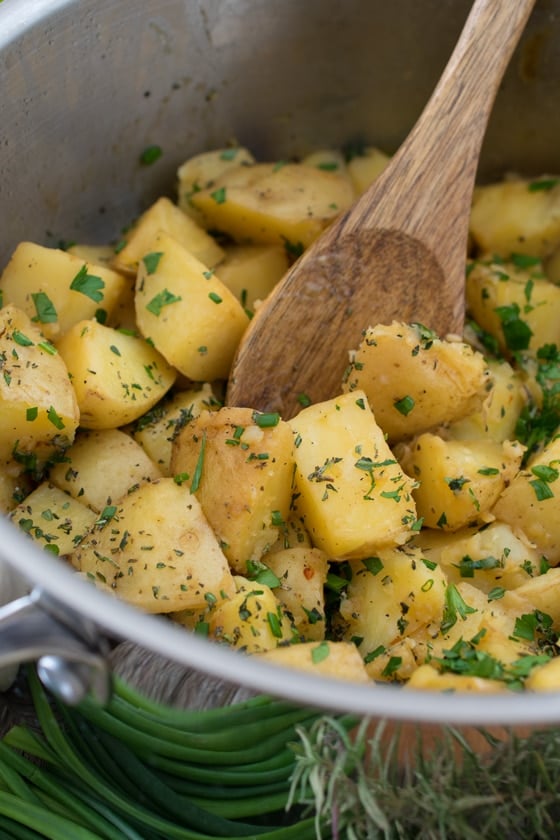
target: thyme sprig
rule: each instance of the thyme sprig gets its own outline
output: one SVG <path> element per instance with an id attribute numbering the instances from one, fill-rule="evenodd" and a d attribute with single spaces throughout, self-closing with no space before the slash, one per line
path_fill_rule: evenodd
<path id="1" fill-rule="evenodd" d="M 315 816 L 317 840 L 481 840 L 534 840 L 555 836 L 560 817 L 560 802 L 556 781 L 560 767 L 560 729 L 536 731 L 523 738 L 511 732 L 502 740 L 481 731 L 490 747 L 487 753 L 481 754 L 472 749 L 458 730 L 447 728 L 439 741 L 428 750 L 419 739 L 413 747 L 403 744 L 403 734 L 397 730 L 388 737 L 385 723 L 374 725 L 364 721 L 355 733 L 349 734 L 335 717 L 322 716 L 309 727 L 297 729 L 300 740 L 296 768 L 292 778 L 291 802 L 305 803 Z M 408 747 L 411 758 L 406 765 L 399 756 L 401 746 Z"/>

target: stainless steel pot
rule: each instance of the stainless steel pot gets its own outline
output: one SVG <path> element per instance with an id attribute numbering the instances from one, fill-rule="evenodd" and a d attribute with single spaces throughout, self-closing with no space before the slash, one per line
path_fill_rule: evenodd
<path id="1" fill-rule="evenodd" d="M 451 50 L 471 5 L 465 0 L 220 0 L 4 0 L 0 6 L 0 207 L 1 211 L 0 260 L 3 264 L 22 237 L 54 245 L 60 240 L 107 241 L 158 195 L 173 191 L 176 167 L 189 155 L 236 139 L 262 158 L 287 157 L 317 147 L 366 140 L 393 151 L 420 112 Z M 57 559 L 42 552 L 5 521 L 0 521 L 0 555 L 32 589 L 31 595 L 8 605 L 0 617 L 0 664 L 39 658 L 44 677 L 72 693 L 77 686 L 93 686 L 101 696 L 105 691 L 104 637 L 127 638 L 198 670 L 303 703 L 403 720 L 481 724 L 535 724 L 560 720 L 559 696 L 454 696 L 415 692 L 387 686 L 357 686 L 273 667 L 193 637 L 164 620 L 148 616 L 93 589 Z M 559 171 L 560 1 L 540 0 L 500 92 L 486 139 L 480 173 L 482 180 L 513 169 L 531 174 Z M 164 154 L 154 166 L 141 167 L 139 153 L 150 144 L 160 145 Z"/>

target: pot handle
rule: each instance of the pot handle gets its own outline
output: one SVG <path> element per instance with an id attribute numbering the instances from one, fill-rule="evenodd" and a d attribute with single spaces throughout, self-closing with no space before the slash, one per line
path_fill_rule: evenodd
<path id="1" fill-rule="evenodd" d="M 23 662 L 36 661 L 39 677 L 45 686 L 68 705 L 77 705 L 89 692 L 101 703 L 106 703 L 111 693 L 110 669 L 108 663 L 109 643 L 95 624 L 59 602 L 41 589 L 35 588 L 28 594 L 0 608 L 0 669 L 8 669 Z"/>

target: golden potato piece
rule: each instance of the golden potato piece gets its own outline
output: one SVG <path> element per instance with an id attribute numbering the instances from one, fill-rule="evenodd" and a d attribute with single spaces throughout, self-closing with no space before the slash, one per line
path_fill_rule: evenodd
<path id="1" fill-rule="evenodd" d="M 228 407 L 215 411 L 202 413 L 182 430 L 174 441 L 171 463 L 172 473 L 188 483 L 195 493 L 233 568 L 241 574 L 247 574 L 247 562 L 259 559 L 269 546 L 275 543 L 289 514 L 294 460 L 292 434 L 289 426 L 274 415 L 262 415 L 249 409 Z"/>
<path id="2" fill-rule="evenodd" d="M 203 607 L 234 595 L 235 585 L 225 557 L 195 498 L 185 486 L 180 486 L 169 477 L 142 485 L 122 499 L 119 504 L 104 512 L 104 516 L 89 536 L 70 557 L 73 566 L 91 579 L 111 588 L 118 596 L 149 613 L 164 613 Z"/>
<path id="3" fill-rule="evenodd" d="M 249 322 L 248 317 L 240 303 L 224 284 L 203 264 L 193 256 L 178 241 L 161 231 L 152 242 L 152 251 L 143 257 L 137 273 L 135 303 L 137 324 L 141 332 L 176 369 L 193 381 L 209 381 L 227 378 L 240 339 Z"/>
<path id="4" fill-rule="evenodd" d="M 293 248 L 307 247 L 338 214 L 349 207 L 353 199 L 353 190 L 349 180 L 344 176 L 302 164 L 272 164 L 233 167 L 216 180 L 212 187 L 197 192 L 191 196 L 191 204 L 201 213 L 207 227 L 225 232 L 241 243 L 286 244 Z"/>
<path id="5" fill-rule="evenodd" d="M 5 461 L 15 459 L 33 473 L 41 471 L 46 461 L 60 456 L 73 440 L 79 422 L 79 411 L 74 391 L 68 379 L 68 371 L 63 359 L 24 312 L 11 304 L 0 309 L 0 356 L 2 372 L 0 379 L 0 460 Z"/>
<path id="6" fill-rule="evenodd" d="M 38 325 L 46 338 L 55 341 L 79 321 L 96 317 L 100 320 L 105 320 L 115 306 L 127 284 L 122 275 L 103 264 L 87 263 L 82 257 L 54 248 L 49 248 L 30 242 L 20 242 L 0 277 L 0 289 L 5 303 L 11 303 L 23 310 Z"/>
<path id="7" fill-rule="evenodd" d="M 176 377 L 176 372 L 155 349 L 142 339 L 102 325 L 93 320 L 76 323 L 58 343 L 58 352 L 66 363 L 80 411 L 80 426 L 90 429 L 115 428 L 132 422 L 156 404 L 172 386 Z"/>

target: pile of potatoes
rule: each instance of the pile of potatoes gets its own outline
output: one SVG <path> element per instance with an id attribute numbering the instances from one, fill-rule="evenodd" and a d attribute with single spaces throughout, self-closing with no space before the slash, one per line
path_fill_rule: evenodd
<path id="1" fill-rule="evenodd" d="M 349 350 L 349 364 L 337 398 L 303 408 L 294 418 L 223 405 L 224 388 L 236 349 L 252 315 L 292 262 L 382 171 L 389 158 L 373 146 L 348 159 L 339 151 L 321 150 L 296 163 L 257 163 L 246 148 L 228 148 L 196 155 L 179 168 L 177 201 L 161 197 L 112 245 L 74 244 L 63 249 L 21 241 L 0 277 L 0 507 L 41 548 L 64 558 L 93 583 L 145 611 L 160 614 L 218 642 L 272 661 L 354 681 L 397 681 L 411 688 L 480 691 L 560 688 L 560 659 L 556 658 L 560 618 L 560 437 L 556 393 L 560 384 L 560 180 L 513 178 L 476 189 L 473 203 L 467 281 L 468 324 L 464 336 L 439 337 L 419 323 L 365 324 L 361 346 Z"/>

